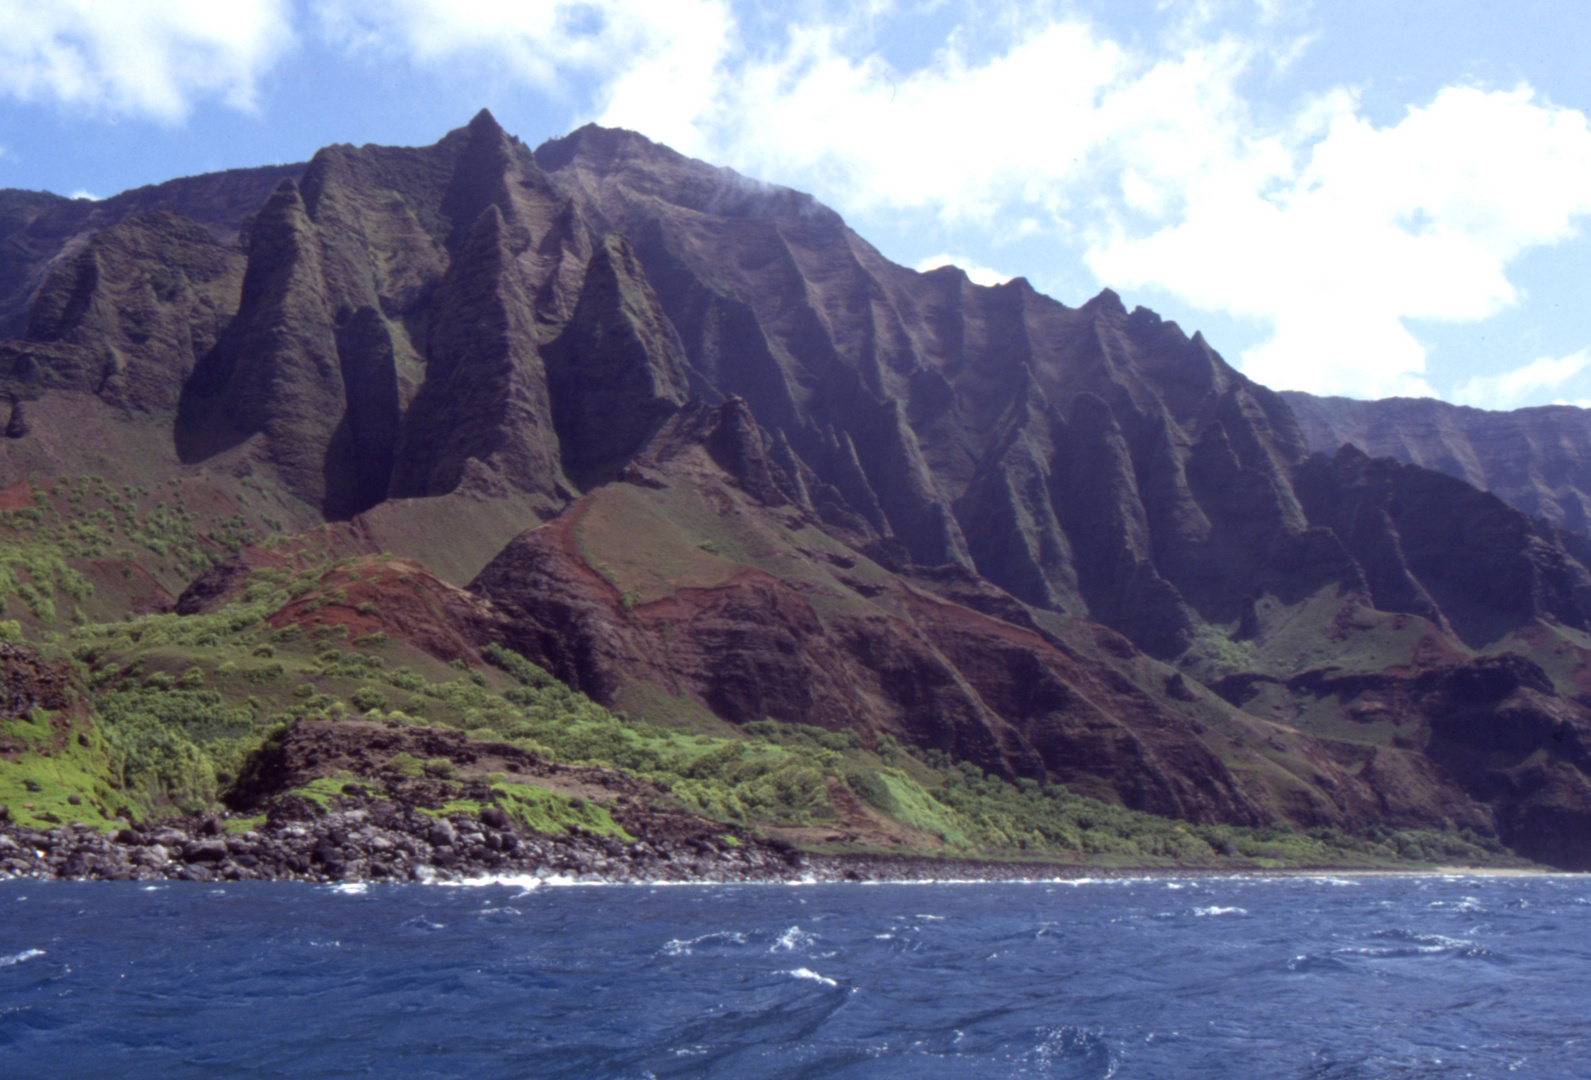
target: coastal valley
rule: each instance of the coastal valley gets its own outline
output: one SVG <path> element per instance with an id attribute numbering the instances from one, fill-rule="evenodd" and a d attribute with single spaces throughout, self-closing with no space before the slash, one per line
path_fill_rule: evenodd
<path id="1" fill-rule="evenodd" d="M 1072 308 L 1018 280 L 985 288 L 951 266 L 921 274 L 891 263 L 812 198 L 685 157 L 633 133 L 591 126 L 531 149 L 483 113 L 430 147 L 330 146 L 306 163 L 185 178 L 100 200 L 0 191 L 0 669 L 0 873 L 84 878 L 419 880 L 492 873 L 635 881 L 1006 877 L 1152 867 L 1225 869 L 1591 866 L 1591 550 L 1586 413 L 1566 407 L 1515 414 L 1277 394 L 1237 373 L 1204 339 L 1108 291 Z"/>

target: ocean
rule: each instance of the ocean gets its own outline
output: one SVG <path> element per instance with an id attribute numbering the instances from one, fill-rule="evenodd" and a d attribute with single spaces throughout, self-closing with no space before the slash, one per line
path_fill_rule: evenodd
<path id="1" fill-rule="evenodd" d="M 5 882 L 0 891 L 0 1076 L 8 1078 L 572 1078 L 1264 1078 L 1591 1078 L 1591 877 L 1156 877 L 1027 884 L 567 886 L 506 882 L 466 886 Z"/>

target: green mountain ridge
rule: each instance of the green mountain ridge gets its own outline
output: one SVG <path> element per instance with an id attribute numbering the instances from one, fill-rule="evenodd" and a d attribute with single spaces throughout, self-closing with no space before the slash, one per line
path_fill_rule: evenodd
<path id="1" fill-rule="evenodd" d="M 291 730 L 294 748 L 414 727 L 452 729 L 563 765 L 600 764 L 649 783 L 661 806 L 810 848 L 1227 865 L 1532 859 L 1589 866 L 1591 540 L 1528 516 L 1456 479 L 1350 451 L 1314 457 L 1287 401 L 1235 372 L 1202 340 L 1108 293 L 1071 309 L 1017 282 L 984 289 L 951 268 L 921 275 L 889 263 L 812 199 L 687 159 L 631 133 L 589 127 L 531 151 L 484 114 L 430 148 L 328 147 L 305 166 L 195 178 L 83 206 L 0 192 L 0 293 L 0 378 L 14 405 L 0 463 L 0 584 L 15 631 L 74 687 L 65 705 L 16 705 L 0 759 L 0 800 L 20 824 L 249 810 L 279 798 L 398 797 L 388 759 L 358 759 L 389 778 L 300 770 L 282 791 L 246 788 Z M 430 811 L 480 812 L 493 783 L 433 777 Z"/>

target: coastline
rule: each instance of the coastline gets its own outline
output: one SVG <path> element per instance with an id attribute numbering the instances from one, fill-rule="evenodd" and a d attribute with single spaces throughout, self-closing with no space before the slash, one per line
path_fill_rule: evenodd
<path id="1" fill-rule="evenodd" d="M 558 836 L 521 832 L 504 816 L 434 815 L 390 804 L 324 811 L 299 799 L 277 806 L 262 824 L 258 819 L 184 818 L 130 826 L 111 835 L 86 825 L 65 825 L 42 832 L 0 821 L 0 880 L 25 879 L 144 881 L 292 881 L 323 884 L 464 883 L 501 878 L 566 884 L 989 883 L 1161 877 L 1301 877 L 1456 876 L 1531 877 L 1565 872 L 1545 868 L 1333 866 L 1273 868 L 1241 863 L 1220 866 L 1112 865 L 1034 861 L 1004 861 L 911 854 L 806 852 L 782 842 L 725 832 L 715 835 L 656 834 L 637 840 L 577 831 Z"/>

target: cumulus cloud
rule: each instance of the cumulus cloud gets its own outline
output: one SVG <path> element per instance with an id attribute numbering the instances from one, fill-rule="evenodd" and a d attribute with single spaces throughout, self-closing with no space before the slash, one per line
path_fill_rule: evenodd
<path id="1" fill-rule="evenodd" d="M 0 0 L 0 95 L 31 102 L 48 102 L 108 115 L 133 115 L 171 123 L 185 118 L 197 97 L 217 97 L 234 107 L 247 110 L 256 106 L 258 80 L 292 44 L 291 12 L 288 0 L 113 0 Z"/>
<path id="2" fill-rule="evenodd" d="M 1127 286 L 1158 285 L 1202 307 L 1263 321 L 1274 335 L 1240 358 L 1246 373 L 1269 385 L 1371 396 L 1432 393 L 1425 374 L 1426 352 L 1404 320 L 1472 321 L 1492 316 L 1519 299 L 1506 270 L 1523 251 L 1573 236 L 1576 219 L 1591 211 L 1591 134 L 1581 113 L 1540 103 L 1528 88 L 1502 92 L 1450 87 L 1394 125 L 1378 128 L 1356 114 L 1351 97 L 1327 103 L 1320 129 L 1277 133 L 1232 155 L 1181 189 L 1183 204 L 1177 215 L 1154 222 L 1118 222 L 1088 249 L 1089 266 L 1100 276 Z"/>
<path id="3" fill-rule="evenodd" d="M 1124 39 L 1059 2 L 876 0 L 843 8 L 826 0 L 796 1 L 776 19 L 747 0 L 266 0 L 0 1 L 0 95 L 176 121 L 202 96 L 250 108 L 260 76 L 293 44 L 294 30 L 346 53 L 386 55 L 423 66 L 485 70 L 565 99 L 576 114 L 627 127 L 750 174 L 808 189 L 851 215 L 931 216 L 947 249 L 980 252 L 978 259 L 940 256 L 977 273 L 1004 241 L 1053 241 L 1056 262 L 1083 263 L 1103 285 L 1152 291 L 1249 323 L 1263 340 L 1236 360 L 1251 375 L 1275 386 L 1364 395 L 1432 392 L 1417 320 L 1484 320 L 1521 300 L 1509 270 L 1524 252 L 1568 239 L 1591 208 L 1591 135 L 1584 114 L 1547 102 L 1526 85 L 1504 90 L 1450 85 L 1388 124 L 1370 121 L 1351 87 L 1283 103 L 1256 101 L 1251 88 L 1284 73 L 1310 43 L 1290 0 L 1163 2 L 1160 31 Z M 890 43 L 923 25 L 926 12 L 946 28 L 938 48 L 905 61 Z M 1042 280 L 1058 267 L 1025 266 Z"/>
<path id="4" fill-rule="evenodd" d="M 793 26 L 783 47 L 722 69 L 710 95 L 693 100 L 675 95 L 686 150 L 723 155 L 766 175 L 805 180 L 837 193 L 850 210 L 892 207 L 930 210 L 956 223 L 981 222 L 1014 205 L 1035 205 L 1055 214 L 1071 207 L 1087 150 L 1108 134 L 1098 112 L 1100 95 L 1121 79 L 1130 60 L 1122 49 L 1079 22 L 1044 25 L 989 62 L 974 62 L 954 39 L 919 71 L 898 72 L 877 53 L 849 56 L 844 26 Z M 644 100 L 623 92 L 612 94 L 601 120 L 630 126 Z"/>
<path id="5" fill-rule="evenodd" d="M 1591 352 L 1583 349 L 1562 358 L 1542 357 L 1511 371 L 1492 376 L 1476 376 L 1457 388 L 1451 399 L 1457 403 L 1488 409 L 1512 409 L 1547 395 L 1561 401 L 1559 396 L 1564 387 L 1591 366 Z M 1584 405 L 1583 401 L 1577 400 L 1571 403 Z"/>
<path id="6" fill-rule="evenodd" d="M 999 285 L 1011 280 L 1012 275 L 1002 273 L 964 256 L 943 253 L 919 260 L 913 268 L 920 272 L 925 272 L 946 266 L 954 266 L 960 268 L 974 284 L 989 286 Z"/>
<path id="7" fill-rule="evenodd" d="M 681 114 L 680 101 L 688 101 L 687 117 L 712 94 L 720 62 L 728 49 L 734 21 L 724 0 L 360 0 L 329 0 L 318 7 L 320 32 L 335 45 L 355 51 L 375 51 L 430 65 L 461 60 L 488 63 L 500 74 L 554 93 L 563 93 L 569 76 L 595 76 L 603 82 L 602 96 L 627 100 L 632 126 L 662 140 L 681 133 L 672 123 Z"/>
<path id="8" fill-rule="evenodd" d="M 1080 257 L 1103 285 L 1161 289 L 1199 308 L 1249 321 L 1266 336 L 1237 360 L 1249 374 L 1274 386 L 1361 395 L 1430 393 L 1425 348 L 1408 326 L 1410 320 L 1472 321 L 1486 318 L 1519 301 L 1507 270 L 1523 251 L 1568 239 L 1591 206 L 1591 138 L 1583 113 L 1545 103 L 1527 86 L 1503 91 L 1450 86 L 1388 126 L 1371 123 L 1348 88 L 1319 94 L 1283 110 L 1257 108 L 1241 90 L 1246 78 L 1291 64 L 1309 39 L 1213 32 L 1200 4 L 1158 46 L 1124 45 L 1084 19 L 1039 13 L 1011 27 L 1003 47 L 974 49 L 962 31 L 914 71 L 896 70 L 852 23 L 795 25 L 781 47 L 719 63 L 708 87 L 654 88 L 667 99 L 669 119 L 657 131 L 685 151 L 732 163 L 744 171 L 811 188 L 850 214 L 887 210 L 931 213 L 949 230 L 974 228 L 997 241 L 1044 234 Z M 642 128 L 660 100 L 639 80 L 608 96 L 602 122 Z"/>

